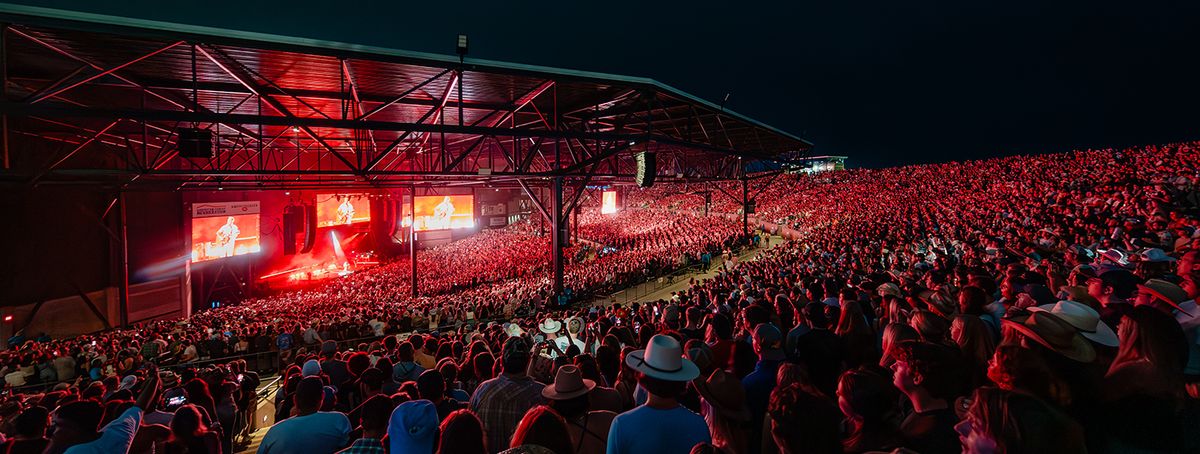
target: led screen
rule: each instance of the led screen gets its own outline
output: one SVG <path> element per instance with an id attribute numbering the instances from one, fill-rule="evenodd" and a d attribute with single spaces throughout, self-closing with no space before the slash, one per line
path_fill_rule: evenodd
<path id="1" fill-rule="evenodd" d="M 471 228 L 475 227 L 473 195 L 447 195 L 445 196 L 418 196 L 414 198 L 415 230 L 420 231 L 454 229 Z"/>
<path id="2" fill-rule="evenodd" d="M 259 214 L 234 215 L 192 218 L 192 245 L 191 258 L 192 262 L 199 262 L 253 253 L 261 252 L 259 241 Z"/>
<path id="3" fill-rule="evenodd" d="M 317 211 L 317 228 L 341 225 L 347 225 L 355 223 L 366 222 L 370 220 L 370 203 L 368 197 L 364 194 L 318 194 L 316 199 Z"/>
<path id="4" fill-rule="evenodd" d="M 614 191 L 604 191 L 602 194 L 602 199 L 601 214 L 612 214 L 617 212 L 616 199 L 617 193 Z"/>

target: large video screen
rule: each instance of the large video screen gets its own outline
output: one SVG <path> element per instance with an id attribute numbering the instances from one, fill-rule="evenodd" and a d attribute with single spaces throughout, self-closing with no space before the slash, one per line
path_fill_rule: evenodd
<path id="1" fill-rule="evenodd" d="M 347 225 L 362 222 L 368 222 L 370 218 L 370 201 L 366 194 L 318 194 L 316 198 L 317 220 L 317 228 L 341 225 Z"/>
<path id="2" fill-rule="evenodd" d="M 199 262 L 253 253 L 261 252 L 259 240 L 259 213 L 234 215 L 192 218 L 192 245 L 191 258 L 192 262 Z"/>
<path id="3" fill-rule="evenodd" d="M 475 227 L 473 195 L 446 195 L 444 196 L 417 196 L 414 200 L 414 225 L 415 231 L 422 231 L 471 228 Z"/>
<path id="4" fill-rule="evenodd" d="M 617 194 L 616 191 L 604 191 L 602 194 L 601 214 L 612 214 L 617 212 L 616 199 Z"/>

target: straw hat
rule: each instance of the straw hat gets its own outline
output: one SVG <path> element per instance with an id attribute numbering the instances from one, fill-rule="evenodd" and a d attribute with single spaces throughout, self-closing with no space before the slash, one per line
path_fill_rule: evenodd
<path id="1" fill-rule="evenodd" d="M 1017 331 L 1026 337 L 1070 359 L 1085 363 L 1090 363 L 1095 359 L 1096 353 L 1090 342 L 1082 336 L 1074 326 L 1045 311 L 1037 311 L 1024 315 L 1002 320 L 1002 324 Z"/>
<path id="2" fill-rule="evenodd" d="M 1076 328 L 1082 336 L 1096 343 L 1107 346 L 1114 347 L 1119 345 L 1118 337 L 1112 329 L 1100 319 L 1100 315 L 1097 311 L 1086 305 L 1075 301 L 1063 300 L 1054 304 L 1030 307 L 1028 310 L 1032 312 L 1047 312 Z"/>
<path id="3" fill-rule="evenodd" d="M 633 351 L 626 356 L 626 364 L 633 369 L 646 375 L 655 378 L 668 381 L 690 381 L 699 376 L 699 369 L 693 362 L 683 357 L 683 348 L 675 338 L 665 335 L 659 334 L 652 337 L 646 349 Z"/>
<path id="4" fill-rule="evenodd" d="M 699 380 L 694 382 L 696 389 L 714 410 L 728 418 L 740 421 L 750 421 L 750 409 L 747 407 L 745 390 L 741 382 L 731 375 L 720 369 L 715 369 L 704 382 Z"/>
<path id="5" fill-rule="evenodd" d="M 573 365 L 564 365 L 558 369 L 556 376 L 552 385 L 544 387 L 542 390 L 543 397 L 553 400 L 566 400 L 581 396 L 586 394 L 596 387 L 596 383 L 592 380 L 582 378 L 581 372 L 577 366 Z"/>

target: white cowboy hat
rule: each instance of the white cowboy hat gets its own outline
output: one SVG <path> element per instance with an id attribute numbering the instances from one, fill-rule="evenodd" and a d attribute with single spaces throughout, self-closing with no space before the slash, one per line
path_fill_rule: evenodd
<path id="1" fill-rule="evenodd" d="M 1028 310 L 1032 312 L 1047 312 L 1052 314 L 1076 328 L 1082 336 L 1100 345 L 1115 347 L 1119 345 L 1118 337 L 1112 329 L 1100 319 L 1100 314 L 1092 308 L 1084 304 L 1068 300 L 1062 300 L 1057 303 L 1030 307 Z"/>
<path id="2" fill-rule="evenodd" d="M 538 329 L 543 333 L 552 334 L 556 333 L 560 331 L 562 327 L 562 323 L 554 320 L 550 318 L 546 318 L 538 325 Z"/>
<path id="3" fill-rule="evenodd" d="M 646 375 L 655 378 L 668 381 L 690 381 L 699 376 L 700 372 L 698 367 L 691 361 L 683 357 L 683 348 L 675 338 L 660 334 L 652 337 L 646 349 L 633 351 L 626 356 L 626 364 L 633 369 Z"/>

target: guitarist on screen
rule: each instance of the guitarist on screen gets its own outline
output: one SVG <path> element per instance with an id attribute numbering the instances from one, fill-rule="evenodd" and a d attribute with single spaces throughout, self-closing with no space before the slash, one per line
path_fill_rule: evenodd
<path id="1" fill-rule="evenodd" d="M 339 224 L 344 224 L 348 225 L 352 223 L 355 210 L 348 196 L 339 206 L 337 210 Z"/>
<path id="2" fill-rule="evenodd" d="M 216 240 L 214 243 L 215 255 L 219 257 L 230 257 L 234 255 L 234 248 L 237 238 L 240 233 L 240 229 L 236 226 L 234 216 L 229 216 L 226 223 L 216 232 Z"/>

